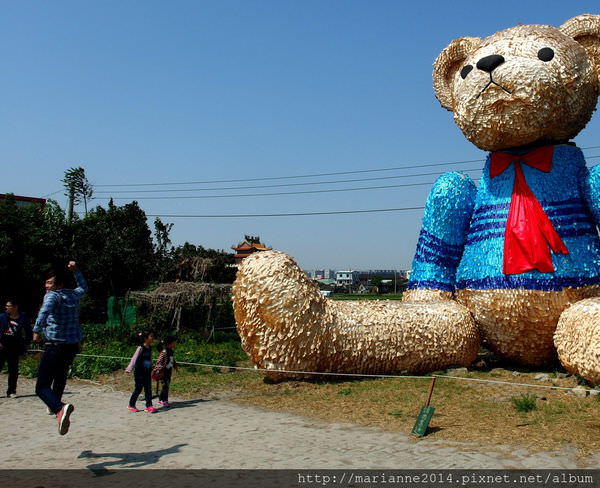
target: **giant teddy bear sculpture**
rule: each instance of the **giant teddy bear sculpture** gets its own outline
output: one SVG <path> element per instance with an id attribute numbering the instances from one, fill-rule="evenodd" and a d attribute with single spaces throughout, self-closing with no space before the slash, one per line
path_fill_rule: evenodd
<path id="1" fill-rule="evenodd" d="M 541 25 L 521 25 L 496 33 L 485 39 L 466 37 L 451 42 L 435 60 L 433 76 L 435 93 L 442 106 L 453 112 L 455 122 L 470 142 L 489 153 L 478 188 L 467 175 L 453 172 L 440 176 L 428 197 L 409 284 L 402 302 L 335 302 L 321 296 L 317 287 L 286 254 L 275 251 L 257 253 L 243 260 L 233 287 L 235 315 L 243 347 L 254 363 L 272 376 L 303 377 L 302 371 L 348 373 L 425 372 L 453 365 L 469 365 L 475 358 L 482 339 L 495 353 L 523 365 L 545 365 L 558 357 L 567 370 L 600 384 L 600 165 L 588 170 L 581 150 L 569 141 L 583 129 L 594 112 L 600 88 L 600 15 L 580 15 L 558 28 Z"/>

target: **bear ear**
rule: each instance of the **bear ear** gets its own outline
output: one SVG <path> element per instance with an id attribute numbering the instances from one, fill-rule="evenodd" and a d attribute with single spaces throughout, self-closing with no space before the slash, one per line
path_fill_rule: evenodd
<path id="1" fill-rule="evenodd" d="M 464 37 L 452 41 L 440 54 L 434 62 L 433 79 L 433 83 L 435 94 L 443 107 L 451 111 L 454 109 L 454 102 L 452 92 L 452 86 L 455 79 L 455 75 L 463 66 L 464 62 L 470 53 L 474 52 L 481 42 L 481 39 L 476 37 Z"/>
<path id="2" fill-rule="evenodd" d="M 561 32 L 569 36 L 582 45 L 587 52 L 591 62 L 600 78 L 600 15 L 583 14 L 566 21 L 560 28 Z"/>

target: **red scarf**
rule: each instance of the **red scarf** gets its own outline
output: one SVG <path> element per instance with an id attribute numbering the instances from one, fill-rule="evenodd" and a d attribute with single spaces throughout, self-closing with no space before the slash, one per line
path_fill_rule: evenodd
<path id="1" fill-rule="evenodd" d="M 522 170 L 521 163 L 547 173 L 551 171 L 553 152 L 553 146 L 545 146 L 520 156 L 499 152 L 493 152 L 491 157 L 490 172 L 490 177 L 494 178 L 503 172 L 513 163 L 515 164 L 515 177 L 505 234 L 503 264 L 503 273 L 507 275 L 518 274 L 535 269 L 544 273 L 554 272 L 550 250 L 557 254 L 568 254 L 569 251 L 554 228 L 539 202 L 527 184 Z"/>

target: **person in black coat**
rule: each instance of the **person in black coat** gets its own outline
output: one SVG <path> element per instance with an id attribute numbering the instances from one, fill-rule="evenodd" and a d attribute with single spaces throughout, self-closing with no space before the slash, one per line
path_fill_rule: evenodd
<path id="1" fill-rule="evenodd" d="M 6 361 L 8 368 L 8 385 L 6 395 L 11 398 L 16 398 L 16 392 L 19 369 L 19 357 L 25 353 L 32 339 L 32 330 L 29 319 L 25 313 L 19 311 L 19 306 L 16 300 L 12 299 L 6 302 L 6 313 L 0 314 L 0 370 L 2 370 Z"/>

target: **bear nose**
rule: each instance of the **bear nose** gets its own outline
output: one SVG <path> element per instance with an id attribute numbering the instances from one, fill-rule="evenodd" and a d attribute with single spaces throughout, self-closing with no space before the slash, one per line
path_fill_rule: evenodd
<path id="1" fill-rule="evenodd" d="M 505 59 L 500 55 L 490 55 L 485 57 L 484 57 L 479 60 L 476 65 L 477 68 L 486 72 L 491 73 L 495 68 L 504 63 Z"/>

